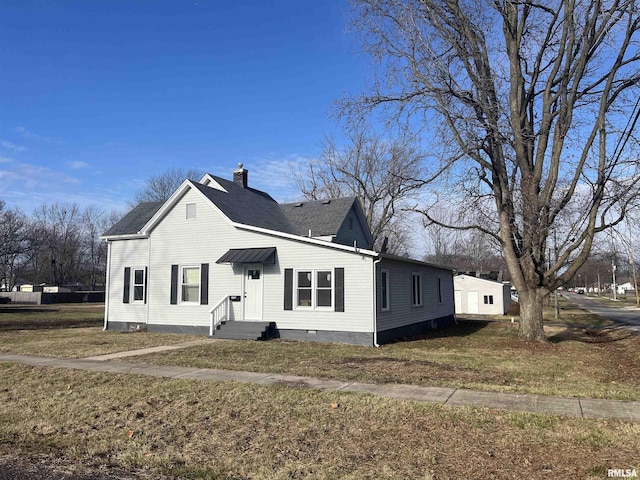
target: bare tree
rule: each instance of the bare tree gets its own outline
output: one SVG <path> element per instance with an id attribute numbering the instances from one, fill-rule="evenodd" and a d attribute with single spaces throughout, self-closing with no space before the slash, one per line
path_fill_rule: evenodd
<path id="1" fill-rule="evenodd" d="M 112 220 L 113 215 L 108 214 L 101 208 L 91 205 L 84 208 L 81 218 L 81 232 L 83 259 L 82 272 L 82 279 L 92 290 L 96 290 L 99 286 L 103 286 L 106 279 L 106 270 L 107 248 L 106 243 L 99 238 L 111 226 L 116 222 Z"/>
<path id="2" fill-rule="evenodd" d="M 16 209 L 11 210 L 5 208 L 5 203 L 0 200 L 0 287 L 7 291 L 11 291 L 14 285 L 16 278 L 16 273 L 20 268 L 26 248 L 26 234 L 27 220 L 24 214 L 20 210 Z"/>
<path id="3" fill-rule="evenodd" d="M 204 175 L 204 172 L 194 169 L 186 169 L 174 167 L 161 174 L 155 175 L 148 178 L 142 190 L 135 195 L 134 200 L 135 204 L 143 202 L 159 201 L 163 201 L 169 198 L 185 179 L 198 180 Z"/>
<path id="4" fill-rule="evenodd" d="M 80 209 L 77 204 L 56 203 L 51 205 L 43 204 L 35 210 L 32 223 L 32 240 L 34 255 L 32 259 L 38 266 L 36 277 L 56 285 L 66 285 L 80 280 L 82 259 L 81 250 L 81 224 L 82 218 Z"/>
<path id="5" fill-rule="evenodd" d="M 379 249 L 385 237 L 389 238 L 388 249 L 395 253 L 405 253 L 409 248 L 409 226 L 406 220 L 406 213 L 402 210 L 409 207 L 408 200 L 415 200 L 415 195 L 424 182 L 417 180 L 424 156 L 420 151 L 416 142 L 406 135 L 389 140 L 384 139 L 365 128 L 357 128 L 347 134 L 347 145 L 341 148 L 330 138 L 325 139 L 321 156 L 311 161 L 295 173 L 295 180 L 306 199 L 316 200 L 349 196 L 355 196 L 360 200 L 374 239 L 374 243 Z"/>
<path id="6" fill-rule="evenodd" d="M 440 140 L 441 167 L 448 172 L 438 178 L 440 191 L 456 193 L 470 210 L 482 210 L 488 219 L 482 223 L 451 224 L 439 221 L 423 211 L 429 221 L 457 228 L 474 228 L 499 241 L 512 281 L 520 293 L 521 315 L 518 335 L 525 340 L 546 341 L 543 329 L 543 300 L 556 288 L 568 282 L 587 259 L 596 235 L 618 223 L 634 204 L 638 189 L 638 143 L 634 133 L 640 113 L 638 32 L 640 19 L 635 0 L 551 0 L 545 2 L 502 0 L 355 0 L 355 27 L 361 35 L 364 47 L 380 64 L 380 78 L 367 94 L 341 102 L 341 113 L 358 118 L 380 108 L 386 114 L 422 128 Z M 548 242 L 555 231 L 554 259 L 548 259 Z"/>

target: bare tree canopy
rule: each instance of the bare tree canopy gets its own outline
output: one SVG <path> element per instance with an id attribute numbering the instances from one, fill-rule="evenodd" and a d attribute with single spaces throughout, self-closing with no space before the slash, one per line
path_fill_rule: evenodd
<path id="1" fill-rule="evenodd" d="M 163 201 L 169 198 L 185 179 L 199 180 L 205 173 L 195 169 L 186 169 L 174 167 L 161 174 L 152 176 L 147 179 L 144 186 L 141 191 L 136 194 L 134 198 L 134 203 L 157 201 Z"/>
<path id="2" fill-rule="evenodd" d="M 340 147 L 330 138 L 325 139 L 320 157 L 311 161 L 295 173 L 295 179 L 304 196 L 312 200 L 353 196 L 360 200 L 374 239 L 374 244 L 379 248 L 385 237 L 389 237 L 389 249 L 395 253 L 405 253 L 409 248 L 405 209 L 409 207 L 408 200 L 414 199 L 417 192 L 424 182 L 416 179 L 421 175 L 421 168 L 423 157 L 416 142 L 406 135 L 387 140 L 361 126 L 350 132 L 347 137 L 347 145 Z"/>
<path id="3" fill-rule="evenodd" d="M 453 227 L 479 229 L 499 241 L 513 282 L 521 296 L 520 338 L 545 341 L 542 325 L 542 300 L 555 288 L 569 281 L 588 257 L 596 235 L 619 222 L 636 200 L 638 183 L 638 140 L 634 134 L 640 112 L 638 31 L 640 16 L 635 0 L 554 0 L 543 2 L 499 0 L 354 0 L 354 24 L 368 52 L 379 62 L 379 79 L 367 94 L 343 101 L 342 112 L 353 117 L 364 116 L 380 106 L 384 113 L 430 132 L 440 140 L 441 166 L 449 171 L 440 177 L 440 192 L 449 192 L 448 200 L 466 203 L 469 210 L 484 211 L 483 223 L 447 224 Z M 437 222 L 425 209 L 427 220 Z"/>

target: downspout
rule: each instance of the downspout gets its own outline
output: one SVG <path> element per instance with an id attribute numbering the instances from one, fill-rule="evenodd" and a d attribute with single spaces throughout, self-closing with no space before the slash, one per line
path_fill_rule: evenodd
<path id="1" fill-rule="evenodd" d="M 111 266 L 111 241 L 107 239 L 107 263 L 106 267 L 105 290 L 105 312 L 104 319 L 103 332 L 107 330 L 109 311 L 109 298 L 110 288 Z"/>
<path id="2" fill-rule="evenodd" d="M 145 327 L 148 332 L 149 318 L 149 310 L 150 306 L 149 295 L 150 290 L 149 287 L 149 279 L 151 272 L 150 264 L 151 258 L 151 237 L 149 234 L 148 239 L 148 255 L 146 273 L 144 288 L 145 290 L 144 294 L 145 302 Z"/>
<path id="3" fill-rule="evenodd" d="M 373 261 L 373 314 L 373 346 L 377 348 L 381 346 L 377 342 L 377 280 L 376 265 L 382 261 L 381 257 Z"/>

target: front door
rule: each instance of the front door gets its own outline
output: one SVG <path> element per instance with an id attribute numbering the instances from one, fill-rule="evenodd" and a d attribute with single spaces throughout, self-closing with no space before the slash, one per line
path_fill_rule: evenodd
<path id="1" fill-rule="evenodd" d="M 243 300 L 244 306 L 244 312 L 243 319 L 249 321 L 262 321 L 262 294 L 263 290 L 262 285 L 262 264 L 247 264 L 244 268 L 244 296 Z"/>

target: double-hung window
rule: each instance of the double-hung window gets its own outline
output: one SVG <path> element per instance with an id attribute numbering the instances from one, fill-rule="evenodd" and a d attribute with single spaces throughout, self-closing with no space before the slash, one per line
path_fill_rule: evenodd
<path id="1" fill-rule="evenodd" d="M 412 306 L 417 307 L 422 306 L 422 289 L 421 274 L 417 273 L 412 273 Z"/>
<path id="2" fill-rule="evenodd" d="M 333 305 L 333 293 L 334 289 L 333 278 L 333 270 L 301 270 L 296 272 L 296 308 L 331 308 Z"/>
<path id="3" fill-rule="evenodd" d="M 200 302 L 200 266 L 185 266 L 181 268 L 181 296 L 180 301 L 183 303 L 196 303 Z"/>
<path id="4" fill-rule="evenodd" d="M 208 305 L 209 276 L 209 263 L 203 263 L 199 265 L 186 265 L 182 266 L 177 264 L 171 265 L 171 277 L 170 300 L 170 305 L 185 304 L 193 304 Z"/>
<path id="5" fill-rule="evenodd" d="M 124 267 L 124 274 L 123 303 L 129 304 L 130 303 L 146 303 L 146 293 L 147 271 L 146 267 L 144 268 Z"/>
<path id="6" fill-rule="evenodd" d="M 333 282 L 332 278 L 333 276 L 332 271 L 316 271 L 316 307 L 332 307 L 332 289 Z"/>
<path id="7" fill-rule="evenodd" d="M 312 307 L 312 285 L 313 271 L 297 271 L 297 307 Z"/>
<path id="8" fill-rule="evenodd" d="M 145 280 L 145 269 L 133 269 L 133 302 L 144 302 Z"/>
<path id="9" fill-rule="evenodd" d="M 494 301 L 493 295 L 484 295 L 484 304 L 487 305 L 493 305 Z"/>

